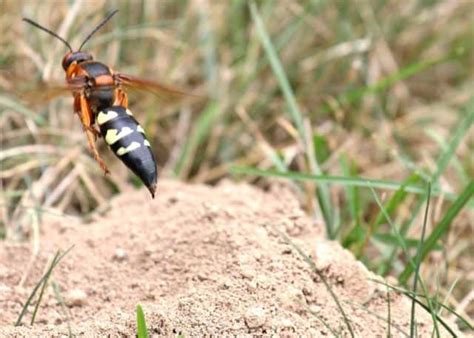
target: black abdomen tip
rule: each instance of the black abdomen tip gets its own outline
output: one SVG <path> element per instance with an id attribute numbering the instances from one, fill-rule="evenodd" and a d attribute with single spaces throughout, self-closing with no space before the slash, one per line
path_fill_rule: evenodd
<path id="1" fill-rule="evenodd" d="M 147 187 L 151 194 L 153 199 L 155 198 L 156 186 L 156 184 L 149 186 L 147 186 Z"/>

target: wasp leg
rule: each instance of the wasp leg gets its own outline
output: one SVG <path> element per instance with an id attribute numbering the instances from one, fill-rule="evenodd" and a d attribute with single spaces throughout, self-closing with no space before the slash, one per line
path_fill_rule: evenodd
<path id="1" fill-rule="evenodd" d="M 94 140 L 98 140 L 96 139 L 102 136 L 101 135 L 100 131 L 97 127 L 93 126 L 89 126 L 85 128 L 87 128 L 87 130 L 89 130 L 94 136 Z"/>
<path id="2" fill-rule="evenodd" d="M 74 112 L 78 114 L 80 117 L 81 108 L 80 95 L 74 95 L 74 103 L 73 108 L 74 106 Z"/>
<path id="3" fill-rule="evenodd" d="M 126 93 L 120 88 L 117 88 L 116 91 L 116 98 L 114 104 L 115 105 L 121 106 L 127 108 L 128 108 L 128 97 Z"/>
<path id="4" fill-rule="evenodd" d="M 82 94 L 80 97 L 80 104 L 81 108 L 80 113 L 81 120 L 88 140 L 88 144 L 91 151 L 95 159 L 99 164 L 101 168 L 104 172 L 104 174 L 108 174 L 110 172 L 104 162 L 101 158 L 95 145 L 95 140 L 96 136 L 92 130 L 94 130 L 91 124 L 91 120 L 92 113 L 85 97 Z"/>
<path id="5" fill-rule="evenodd" d="M 76 95 L 74 98 L 74 112 L 78 114 L 82 122 L 81 111 L 81 97 L 80 95 Z M 94 135 L 94 139 L 97 140 L 97 138 L 101 137 L 101 135 L 100 130 L 96 127 L 91 125 L 89 126 L 85 126 L 83 122 L 84 129 L 85 128 L 86 128 L 91 131 Z"/>

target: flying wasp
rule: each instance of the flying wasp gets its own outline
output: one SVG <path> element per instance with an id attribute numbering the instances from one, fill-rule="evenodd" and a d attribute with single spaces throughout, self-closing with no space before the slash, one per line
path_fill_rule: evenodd
<path id="1" fill-rule="evenodd" d="M 107 23 L 119 10 L 115 10 L 105 17 L 91 32 L 84 40 L 76 52 L 67 41 L 52 31 L 27 18 L 23 18 L 24 21 L 48 33 L 63 42 L 69 50 L 62 59 L 62 66 L 66 74 L 66 86 L 62 87 L 58 92 L 63 90 L 72 92 L 74 100 L 74 112 L 78 114 L 88 141 L 88 145 L 94 157 L 106 175 L 110 172 L 100 156 L 95 143 L 96 139 L 101 136 L 115 154 L 134 174 L 138 176 L 148 189 L 154 199 L 157 181 L 157 168 L 156 161 L 144 131 L 128 108 L 128 97 L 123 88 L 141 89 L 158 94 L 173 94 L 180 95 L 184 93 L 155 82 L 116 72 L 106 65 L 93 59 L 90 53 L 82 51 L 83 47 L 91 37 Z"/>

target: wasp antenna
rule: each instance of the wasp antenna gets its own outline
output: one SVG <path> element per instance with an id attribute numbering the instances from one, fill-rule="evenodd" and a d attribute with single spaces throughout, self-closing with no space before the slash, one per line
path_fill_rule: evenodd
<path id="1" fill-rule="evenodd" d="M 78 50 L 79 52 L 85 44 L 92 36 L 94 34 L 108 22 L 118 11 L 119 10 L 114 10 L 104 19 L 103 19 L 101 23 L 94 28 L 94 29 L 85 39 Z"/>
<path id="2" fill-rule="evenodd" d="M 52 31 L 27 18 L 23 18 L 23 22 L 24 21 L 46 32 L 55 37 L 61 41 L 68 47 L 71 52 L 73 52 L 71 45 L 64 39 Z"/>

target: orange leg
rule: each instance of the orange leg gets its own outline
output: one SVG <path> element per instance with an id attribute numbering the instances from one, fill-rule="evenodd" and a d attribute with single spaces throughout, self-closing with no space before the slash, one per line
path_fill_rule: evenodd
<path id="1" fill-rule="evenodd" d="M 74 98 L 74 112 L 78 114 L 79 116 L 80 114 L 81 108 L 80 99 L 80 95 L 76 95 L 75 93 Z"/>
<path id="2" fill-rule="evenodd" d="M 81 95 L 75 95 L 74 98 L 74 112 L 78 114 L 81 119 L 81 123 L 82 122 L 81 111 Z M 101 136 L 100 131 L 96 128 L 93 126 L 85 126 L 83 122 L 84 129 L 85 128 L 86 128 L 91 131 L 94 135 L 94 139 L 96 140 L 97 138 Z M 89 119 L 90 121 L 92 120 L 90 119 Z"/>
<path id="3" fill-rule="evenodd" d="M 99 164 L 105 175 L 110 172 L 109 171 L 103 160 L 101 158 L 95 145 L 95 141 L 96 135 L 92 130 L 96 131 L 91 124 L 92 118 L 92 113 L 86 99 L 83 95 L 79 96 L 81 110 L 80 111 L 80 116 L 83 127 L 88 139 L 88 144 L 91 151 L 95 159 Z"/>
<path id="4" fill-rule="evenodd" d="M 87 127 L 84 127 L 93 134 L 94 138 L 94 140 L 97 140 L 101 135 L 100 130 L 96 127 L 91 125 Z"/>
<path id="5" fill-rule="evenodd" d="M 115 105 L 121 106 L 127 108 L 128 108 L 128 97 L 126 93 L 125 94 L 121 88 L 117 88 L 116 91 L 116 98 L 114 104 Z"/>

